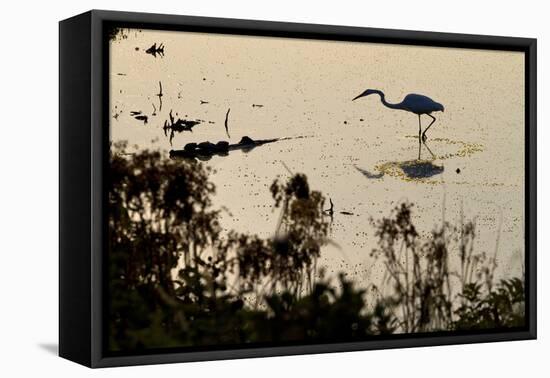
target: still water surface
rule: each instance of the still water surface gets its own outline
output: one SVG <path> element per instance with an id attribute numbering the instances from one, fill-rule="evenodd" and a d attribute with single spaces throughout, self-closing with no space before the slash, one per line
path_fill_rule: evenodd
<path id="1" fill-rule="evenodd" d="M 377 243 L 369 219 L 389 215 L 391 209 L 405 199 L 414 203 L 414 223 L 426 235 L 443 220 L 458 223 L 462 209 L 465 219 L 476 219 L 477 230 L 476 249 L 491 256 L 498 247 L 496 276 L 521 275 L 524 256 L 524 53 L 493 51 L 307 40 L 140 30 L 128 30 L 110 46 L 111 141 L 128 140 L 129 152 L 149 148 L 166 150 L 183 148 L 186 143 L 228 141 L 236 144 L 244 135 L 256 139 L 291 138 L 262 146 L 248 152 L 233 151 L 227 156 L 215 156 L 205 163 L 216 169 L 212 179 L 218 188 L 214 205 L 228 207 L 221 222 L 225 228 L 270 237 L 275 230 L 278 214 L 273 210 L 269 187 L 277 176 L 288 177 L 288 171 L 305 173 L 313 189 L 321 190 L 336 205 L 331 237 L 340 247 L 326 246 L 321 263 L 331 272 L 345 271 L 363 285 L 380 280 L 382 269 L 369 255 Z M 428 133 L 427 143 L 419 152 L 417 115 L 383 107 L 377 95 L 350 101 L 367 88 L 383 89 L 389 102 L 399 102 L 408 93 L 424 94 L 443 104 L 446 112 L 434 114 L 438 119 Z M 175 133 L 171 145 L 162 128 L 171 110 L 175 117 L 203 121 L 190 132 Z M 165 45 L 165 56 L 144 53 L 153 43 Z M 138 110 L 149 118 L 146 124 L 130 114 Z M 223 125 L 229 108 L 228 124 L 229 138 Z M 159 101 L 159 80 L 162 84 L 162 110 Z M 423 125 L 429 124 L 429 117 L 423 115 Z"/>

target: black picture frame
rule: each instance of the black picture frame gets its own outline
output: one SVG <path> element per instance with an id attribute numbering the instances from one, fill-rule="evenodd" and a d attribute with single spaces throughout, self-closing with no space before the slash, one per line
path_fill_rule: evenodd
<path id="1" fill-rule="evenodd" d="M 213 18 L 93 10 L 60 22 L 59 27 L 59 183 L 60 187 L 59 198 L 59 356 L 90 367 L 101 367 L 305 354 L 488 342 L 535 339 L 537 326 L 536 305 L 536 39 L 396 30 Z M 250 346 L 227 349 L 153 351 L 142 355 L 109 355 L 106 351 L 103 330 L 105 312 L 102 299 L 106 292 L 103 278 L 106 244 L 106 204 L 105 173 L 108 167 L 108 61 L 106 31 L 111 26 L 214 33 L 346 41 L 358 41 L 396 44 L 520 51 L 525 53 L 525 231 L 526 327 L 509 331 L 453 333 L 408 334 L 374 338 L 370 341 L 313 345 Z"/>

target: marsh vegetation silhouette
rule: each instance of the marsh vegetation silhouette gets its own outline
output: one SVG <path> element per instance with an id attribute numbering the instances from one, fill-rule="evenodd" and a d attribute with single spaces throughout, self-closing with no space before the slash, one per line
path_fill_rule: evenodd
<path id="1" fill-rule="evenodd" d="M 376 89 L 368 89 L 351 100 L 354 101 L 360 98 L 374 94 L 379 95 L 383 105 L 391 109 L 404 110 L 418 115 L 419 125 L 419 134 L 418 138 L 424 141 L 427 139 L 426 132 L 434 123 L 437 119 L 431 114 L 434 112 L 440 111 L 444 112 L 444 106 L 428 97 L 420 94 L 407 94 L 401 103 L 388 103 L 385 98 L 385 94 L 381 91 Z M 432 120 L 430 124 L 422 131 L 421 118 L 423 114 L 428 115 Z"/>
<path id="2" fill-rule="evenodd" d="M 149 54 L 156 58 L 158 54 L 161 57 L 165 56 L 164 55 L 164 47 L 163 43 L 161 43 L 157 46 L 156 42 L 144 52 L 147 54 Z"/>
<path id="3" fill-rule="evenodd" d="M 202 120 L 194 120 L 182 119 L 178 117 L 177 119 L 172 115 L 172 110 L 170 110 L 169 115 L 169 119 L 165 121 L 163 127 L 164 135 L 169 138 L 170 146 L 176 133 L 186 132 L 192 132 L 194 127 L 200 124 Z"/>
<path id="4" fill-rule="evenodd" d="M 194 160 L 172 160 L 160 152 L 146 150 L 130 155 L 125 154 L 126 144 L 118 143 L 111 146 L 109 182 L 108 257 L 109 279 L 106 293 L 108 317 L 108 345 L 112 352 L 129 352 L 155 348 L 278 344 L 359 341 L 390 333 L 517 328 L 524 324 L 524 290 L 522 277 L 493 282 L 495 262 L 474 250 L 475 224 L 471 222 L 454 226 L 445 222 L 434 229 L 429 237 L 422 237 L 412 222 L 413 205 L 406 203 L 397 206 L 389 216 L 371 222 L 379 246 L 371 253 L 384 267 L 386 276 L 379 286 L 368 290 L 359 287 L 342 272 L 330 276 L 317 267 L 324 246 L 329 243 L 329 222 L 323 210 L 326 206 L 324 194 L 311 188 L 305 174 L 291 174 L 287 180 L 275 179 L 270 188 L 273 210 L 279 213 L 280 221 L 272 238 L 223 229 L 221 222 L 222 209 L 214 208 L 212 200 L 216 190 L 209 178 L 210 168 Z M 458 250 L 459 271 L 450 270 L 451 250 Z"/>

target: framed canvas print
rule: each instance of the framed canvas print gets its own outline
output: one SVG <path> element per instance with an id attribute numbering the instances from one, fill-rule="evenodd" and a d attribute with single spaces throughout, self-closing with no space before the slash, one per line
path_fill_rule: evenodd
<path id="1" fill-rule="evenodd" d="M 536 40 L 532 39 L 99 11 L 92 11 L 60 22 L 60 356 L 95 367 L 528 339 L 536 338 Z"/>

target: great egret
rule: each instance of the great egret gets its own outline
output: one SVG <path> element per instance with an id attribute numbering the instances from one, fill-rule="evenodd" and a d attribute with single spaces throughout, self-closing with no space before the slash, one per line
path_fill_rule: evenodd
<path id="1" fill-rule="evenodd" d="M 372 94 L 377 94 L 381 97 L 381 102 L 388 108 L 408 111 L 418 115 L 419 121 L 419 140 L 425 141 L 427 139 L 426 135 L 426 131 L 432 126 L 436 119 L 431 113 L 433 112 L 440 111 L 444 112 L 444 106 L 440 103 L 436 102 L 430 98 L 426 96 L 418 94 L 408 94 L 401 103 L 393 104 L 387 102 L 384 94 L 382 91 L 374 89 L 368 89 L 353 99 L 352 101 Z M 421 120 L 421 114 L 425 114 L 431 117 L 432 121 L 422 133 Z"/>

